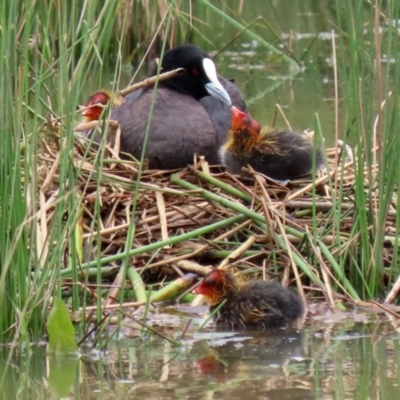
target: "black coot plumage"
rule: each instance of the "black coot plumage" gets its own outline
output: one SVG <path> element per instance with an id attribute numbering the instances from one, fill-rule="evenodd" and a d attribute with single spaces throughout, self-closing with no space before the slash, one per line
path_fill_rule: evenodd
<path id="1" fill-rule="evenodd" d="M 226 328 L 248 328 L 263 329 L 277 327 L 283 327 L 299 319 L 304 313 L 304 307 L 302 302 L 297 295 L 277 282 L 255 281 L 240 282 L 233 274 L 225 270 L 218 269 L 209 273 L 195 290 L 196 294 L 204 295 L 206 300 L 210 307 L 210 313 L 219 308 L 214 318 L 217 325 Z M 221 306 L 222 301 L 226 302 Z"/>
<path id="2" fill-rule="evenodd" d="M 184 44 L 166 52 L 161 64 L 161 72 L 165 72 L 179 68 L 184 68 L 184 72 L 178 76 L 171 79 L 159 82 L 149 130 L 148 139 L 145 155 L 149 162 L 149 167 L 153 169 L 170 169 L 184 167 L 192 163 L 194 153 L 204 155 L 210 164 L 215 164 L 219 162 L 218 149 L 226 140 L 228 131 L 230 127 L 231 115 L 230 107 L 232 103 L 241 110 L 247 111 L 243 98 L 238 88 L 230 81 L 223 78 L 218 79 L 214 63 L 206 53 L 196 46 L 189 44 Z M 118 121 L 121 128 L 121 151 L 130 154 L 140 160 L 144 142 L 154 90 L 150 88 L 133 93 L 125 98 L 125 102 L 113 108 L 110 118 Z M 157 74 L 155 69 L 151 75 Z"/>
<path id="3" fill-rule="evenodd" d="M 200 103 L 205 109 L 209 117 L 213 123 L 218 134 L 219 143 L 223 144 L 227 138 L 227 133 L 231 127 L 232 114 L 231 109 L 226 103 L 217 100 L 211 96 L 207 96 L 200 99 Z M 222 77 L 218 76 L 219 81 L 228 93 L 234 107 L 246 113 L 249 113 L 249 111 L 242 94 L 233 82 Z M 218 158 L 215 162 L 219 162 Z"/>

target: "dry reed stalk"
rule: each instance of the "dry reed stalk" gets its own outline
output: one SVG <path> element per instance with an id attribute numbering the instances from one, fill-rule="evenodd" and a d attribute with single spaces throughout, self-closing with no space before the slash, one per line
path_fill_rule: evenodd
<path id="1" fill-rule="evenodd" d="M 183 73 L 185 69 L 181 68 L 179 68 L 172 71 L 169 71 L 161 74 L 157 76 L 150 77 L 136 84 L 130 86 L 118 92 L 118 95 L 125 97 L 129 94 L 140 89 L 147 88 L 154 85 L 157 81 L 160 82 L 164 80 L 170 79 Z"/>
<path id="2" fill-rule="evenodd" d="M 231 263 L 237 259 L 245 252 L 251 248 L 255 242 L 255 238 L 254 236 L 250 236 L 246 241 L 231 253 L 229 257 L 227 257 L 222 261 L 218 267 L 218 269 L 224 269 Z"/>

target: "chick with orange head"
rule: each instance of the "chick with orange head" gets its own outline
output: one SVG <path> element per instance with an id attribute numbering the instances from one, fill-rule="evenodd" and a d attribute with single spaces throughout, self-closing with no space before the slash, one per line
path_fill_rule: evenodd
<path id="1" fill-rule="evenodd" d="M 110 103 L 112 107 L 122 104 L 124 101 L 123 97 L 117 94 L 113 94 L 106 90 L 102 90 L 97 92 L 90 96 L 86 103 L 82 114 L 84 122 L 88 122 L 92 121 L 99 120 L 102 113 L 105 107 Z"/>
<path id="2" fill-rule="evenodd" d="M 301 318 L 304 312 L 303 304 L 299 297 L 292 291 L 273 281 L 251 281 L 243 282 L 239 280 L 231 273 L 226 270 L 217 269 L 208 274 L 194 291 L 196 294 L 200 294 L 204 296 L 210 308 L 210 313 L 216 311 L 214 318 L 217 326 L 232 329 L 264 329 L 278 327 L 283 327 Z"/>
<path id="3" fill-rule="evenodd" d="M 226 143 L 220 148 L 220 157 L 228 172 L 235 174 L 239 174 L 242 168 L 249 164 L 254 170 L 277 180 L 292 180 L 310 176 L 314 166 L 316 170 L 322 165 L 323 157 L 319 148 L 314 149 L 310 140 L 304 135 L 289 131 L 272 131 L 267 128 L 261 130 L 259 123 L 247 114 L 232 106 L 232 117 L 231 126 Z"/>

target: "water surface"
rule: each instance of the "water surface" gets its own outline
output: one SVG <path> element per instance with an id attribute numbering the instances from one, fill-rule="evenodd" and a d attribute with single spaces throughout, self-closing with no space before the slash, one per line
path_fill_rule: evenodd
<path id="1" fill-rule="evenodd" d="M 168 341 L 149 333 L 136 337 L 140 333 L 126 328 L 119 340 L 110 342 L 104 352 L 88 352 L 80 359 L 61 359 L 57 361 L 46 357 L 44 348 L 34 348 L 32 352 L 27 351 L 14 356 L 3 389 L 4 398 L 61 398 L 106 399 L 118 398 L 157 399 L 325 399 L 375 399 L 398 400 L 400 396 L 400 370 L 399 366 L 400 348 L 399 334 L 389 322 L 379 322 L 372 316 L 358 315 L 354 317 L 337 318 L 331 321 L 315 321 L 301 330 L 278 330 L 254 333 L 215 332 L 211 326 L 205 332 L 195 333 L 197 326 L 196 320 L 182 341 L 183 347 L 176 347 Z M 176 339 L 188 319 L 161 313 L 153 322 L 153 328 Z M 9 352 L 2 350 L 3 362 Z"/>

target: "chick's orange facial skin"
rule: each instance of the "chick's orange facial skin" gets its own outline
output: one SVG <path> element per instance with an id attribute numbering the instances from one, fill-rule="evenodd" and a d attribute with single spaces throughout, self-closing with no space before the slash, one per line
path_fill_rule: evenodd
<path id="1" fill-rule="evenodd" d="M 89 121 L 93 121 L 99 119 L 104 108 L 108 103 L 110 101 L 110 97 L 107 93 L 103 92 L 97 92 L 91 96 L 86 103 L 84 107 L 90 107 L 82 112 L 82 116 Z"/>
<path id="2" fill-rule="evenodd" d="M 228 140 L 222 147 L 222 154 L 228 153 L 228 157 L 231 155 L 245 160 L 243 164 L 244 165 L 248 162 L 247 158 L 251 158 L 254 149 L 262 139 L 260 132 L 261 128 L 259 123 L 252 118 L 247 114 L 232 106 L 231 111 L 232 115 L 231 124 L 231 128 L 228 133 Z M 223 163 L 226 164 L 226 154 L 223 158 Z"/>
<path id="3" fill-rule="evenodd" d="M 200 284 L 194 291 L 195 294 L 200 294 L 204 296 L 206 300 L 209 305 L 214 305 L 218 304 L 226 297 L 229 292 L 234 292 L 236 284 L 232 276 L 225 271 L 221 270 L 213 270 L 210 274 L 206 276 Z"/>
<path id="4" fill-rule="evenodd" d="M 241 111 L 235 107 L 234 106 L 231 108 L 232 114 L 232 123 L 231 128 L 233 131 L 237 131 L 244 128 L 249 128 L 255 132 L 258 133 L 260 132 L 261 128 L 260 124 L 250 116 L 246 113 Z"/>
<path id="5" fill-rule="evenodd" d="M 217 271 L 214 271 L 202 280 L 200 284 L 194 291 L 195 294 L 205 296 L 207 302 L 215 297 L 215 292 L 217 291 L 218 281 L 214 278 L 219 278 L 213 273 Z"/>

